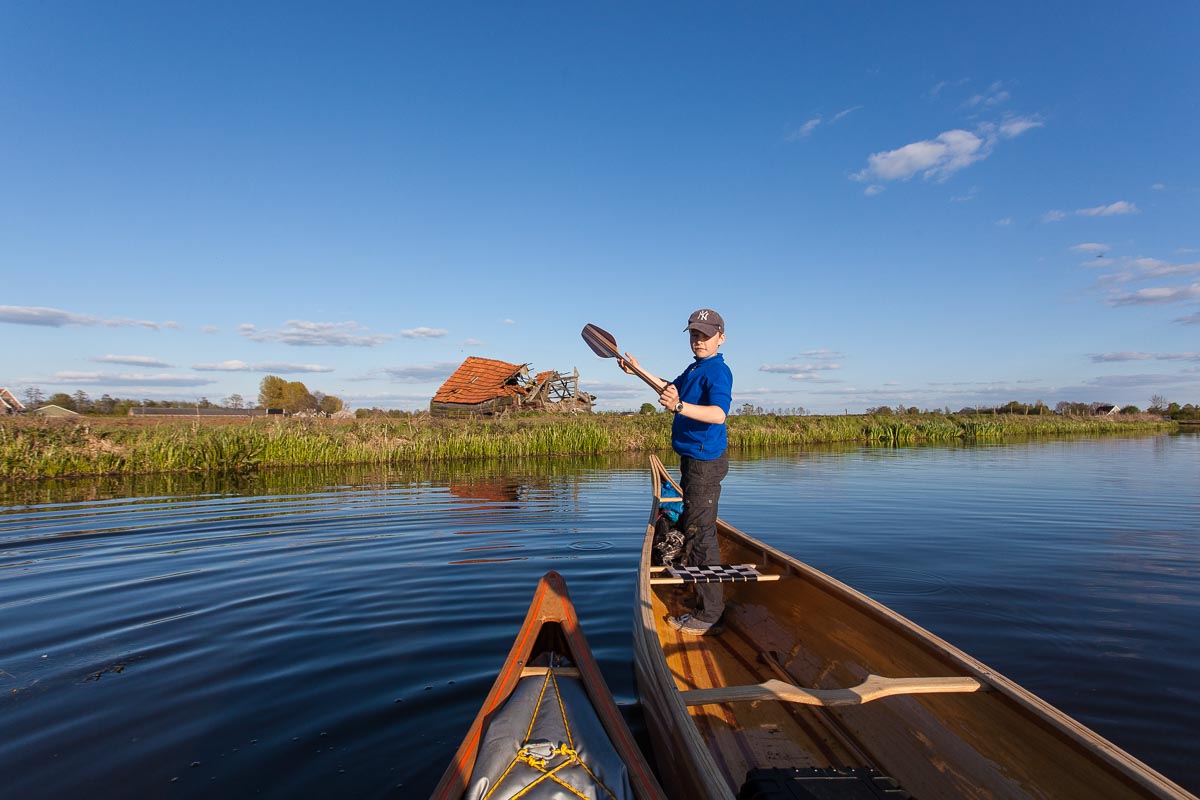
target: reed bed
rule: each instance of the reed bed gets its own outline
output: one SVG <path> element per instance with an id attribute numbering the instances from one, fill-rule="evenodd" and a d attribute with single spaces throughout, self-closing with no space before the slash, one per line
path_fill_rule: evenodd
<path id="1" fill-rule="evenodd" d="M 660 413 L 644 415 L 516 416 L 493 420 L 444 420 L 422 415 L 401 419 L 386 418 L 339 421 L 319 419 L 250 419 L 237 424 L 210 425 L 201 421 L 161 420 L 134 425 L 121 420 L 86 418 L 82 421 L 20 419 L 0 421 L 0 478 L 22 480 L 56 477 L 168 473 L 247 474 L 282 466 L 401 465 L 455 461 L 662 451 L 669 450 L 670 415 Z M 733 416 L 728 421 L 729 444 L 733 449 L 849 442 L 883 445 L 980 440 L 1072 434 L 1147 433 L 1174 429 L 1175 424 L 1148 418 L 1132 420 L 1092 417 L 913 415 L 909 416 Z"/>

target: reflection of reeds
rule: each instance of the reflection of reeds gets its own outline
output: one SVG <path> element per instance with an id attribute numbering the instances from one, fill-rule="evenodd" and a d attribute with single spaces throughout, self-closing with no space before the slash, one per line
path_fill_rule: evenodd
<path id="1" fill-rule="evenodd" d="M 520 416 L 491 420 L 442 420 L 420 415 L 405 419 L 321 420 L 248 420 L 239 424 L 208 425 L 191 421 L 156 422 L 152 425 L 130 425 L 101 419 L 0 421 L 0 478 L 21 479 L 85 475 L 127 475 L 157 473 L 252 474 L 265 468 L 284 466 L 397 465 L 480 459 L 659 451 L 669 449 L 670 415 L 653 414 L 633 416 Z M 907 416 L 733 416 L 728 422 L 729 442 L 734 449 L 839 442 L 898 444 L 1080 433 L 1146 432 L 1169 429 L 1170 423 L 1073 417 L 915 415 Z"/>

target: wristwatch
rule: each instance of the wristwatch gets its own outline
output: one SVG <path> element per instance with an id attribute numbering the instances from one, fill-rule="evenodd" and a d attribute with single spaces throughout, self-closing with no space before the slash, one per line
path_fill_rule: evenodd
<path id="1" fill-rule="evenodd" d="M 678 414 L 682 413 L 685 404 L 681 401 L 676 404 L 674 408 L 674 413 Z"/>

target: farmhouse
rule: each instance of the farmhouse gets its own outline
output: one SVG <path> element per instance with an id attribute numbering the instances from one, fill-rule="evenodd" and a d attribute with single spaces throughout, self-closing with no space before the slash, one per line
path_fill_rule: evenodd
<path id="1" fill-rule="evenodd" d="M 527 364 L 518 364 L 472 356 L 467 358 L 439 389 L 430 402 L 430 411 L 433 416 L 483 416 L 500 414 L 518 409 L 557 411 L 590 411 L 593 397 L 578 392 L 578 370 L 566 375 L 553 370 L 541 372 L 531 378 Z"/>
<path id="2" fill-rule="evenodd" d="M 42 416 L 53 417 L 71 417 L 80 416 L 77 412 L 54 404 L 47 404 L 41 406 L 33 411 L 32 413 Z"/>
<path id="3" fill-rule="evenodd" d="M 5 415 L 10 414 L 20 413 L 26 410 L 24 405 L 15 397 L 11 391 L 6 388 L 0 387 L 0 413 Z"/>

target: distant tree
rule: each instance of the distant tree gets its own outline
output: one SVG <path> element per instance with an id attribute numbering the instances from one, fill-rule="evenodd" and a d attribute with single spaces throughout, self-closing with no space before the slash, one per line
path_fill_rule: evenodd
<path id="1" fill-rule="evenodd" d="M 656 410 L 654 405 L 648 402 L 642 404 L 639 410 L 639 414 L 654 414 Z"/>
<path id="2" fill-rule="evenodd" d="M 318 410 L 330 415 L 340 412 L 344 407 L 344 402 L 338 397 L 330 395 L 326 395 L 321 397 L 318 403 Z"/>
<path id="3" fill-rule="evenodd" d="M 259 404 L 265 408 L 280 408 L 284 406 L 284 390 L 288 383 L 278 376 L 268 375 L 261 380 L 258 398 Z"/>
<path id="4" fill-rule="evenodd" d="M 117 401 L 110 394 L 104 393 L 101 398 L 93 403 L 93 411 L 99 414 L 110 415 L 115 412 Z"/>
<path id="5" fill-rule="evenodd" d="M 1122 408 L 1120 413 L 1124 415 L 1135 415 L 1141 413 L 1139 408 L 1135 405 L 1128 405 Z"/>
<path id="6" fill-rule="evenodd" d="M 25 389 L 25 404 L 28 410 L 33 410 L 40 406 L 44 401 L 44 396 L 42 391 L 39 387 L 30 386 Z"/>
<path id="7" fill-rule="evenodd" d="M 234 393 L 225 398 L 222 402 L 222 405 L 227 408 L 234 409 L 243 409 L 245 404 L 244 398 L 240 394 Z"/>
<path id="8" fill-rule="evenodd" d="M 1160 394 L 1156 394 L 1151 397 L 1150 404 L 1147 410 L 1150 413 L 1164 413 L 1168 405 L 1168 402 L 1164 396 Z"/>
<path id="9" fill-rule="evenodd" d="M 201 396 L 198 400 L 196 404 L 199 408 L 209 408 L 213 406 L 210 400 L 206 397 Z"/>
<path id="10" fill-rule="evenodd" d="M 738 412 L 739 414 L 744 415 L 752 415 L 754 412 L 754 406 L 750 403 L 743 403 Z"/>
<path id="11" fill-rule="evenodd" d="M 75 405 L 75 401 L 72 396 L 62 392 L 52 394 L 47 400 L 45 404 L 59 406 L 73 411 L 76 410 Z"/>
<path id="12" fill-rule="evenodd" d="M 889 407 L 885 405 L 883 405 L 876 407 L 870 407 L 865 410 L 868 415 L 873 415 L 888 416 L 893 415 L 893 410 Z"/>
<path id="13" fill-rule="evenodd" d="M 287 413 L 293 413 L 315 410 L 317 406 L 316 400 L 303 383 L 298 381 L 288 382 L 284 387 L 282 395 L 282 406 Z"/>
<path id="14" fill-rule="evenodd" d="M 74 403 L 74 409 L 79 413 L 84 413 L 91 409 L 91 401 L 89 395 L 81 389 L 75 392 L 72 396 Z"/>

